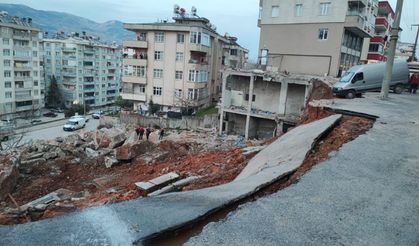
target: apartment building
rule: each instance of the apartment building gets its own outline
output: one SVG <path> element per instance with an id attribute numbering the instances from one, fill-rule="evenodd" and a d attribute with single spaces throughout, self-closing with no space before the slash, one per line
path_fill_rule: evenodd
<path id="1" fill-rule="evenodd" d="M 287 130 L 288 127 L 296 125 L 305 106 L 311 86 L 311 78 L 306 76 L 293 74 L 281 77 L 278 73 L 243 70 L 239 71 L 227 70 L 223 73 L 222 98 L 220 106 L 220 119 L 219 134 L 224 134 L 243 135 L 245 139 L 254 138 L 262 139 L 265 138 L 270 138 Z"/>
<path id="2" fill-rule="evenodd" d="M 221 90 L 222 70 L 226 68 L 240 68 L 244 66 L 248 51 L 239 45 L 236 38 L 227 35 L 223 36 L 217 33 L 215 28 L 208 19 L 199 17 L 194 14 L 188 15 L 183 13 L 175 12 L 174 22 L 165 21 L 157 23 L 124 24 L 124 28 L 136 33 L 137 39 L 123 42 L 124 51 L 123 57 L 122 98 L 135 102 L 133 108 L 147 110 L 149 102 L 161 105 L 163 111 L 180 111 L 185 108 L 194 109 L 206 106 L 219 99 Z"/>
<path id="3" fill-rule="evenodd" d="M 375 27 L 375 37 L 371 38 L 369 43 L 368 60 L 370 62 L 374 62 L 385 61 L 387 60 L 386 51 L 389 46 L 390 41 L 390 37 L 394 19 L 395 18 L 395 14 L 391 6 L 388 1 L 380 1 L 378 6 L 378 13 L 376 18 Z"/>
<path id="4" fill-rule="evenodd" d="M 73 103 L 85 104 L 91 107 L 100 107 L 112 104 L 119 95 L 121 82 L 121 77 L 122 49 L 116 45 L 110 45 L 99 42 L 99 40 L 87 35 L 83 32 L 82 34 L 76 33 L 69 35 L 62 33 L 55 34 L 53 37 L 45 37 L 43 42 L 44 52 L 45 75 L 46 89 L 48 94 L 51 80 L 55 76 L 65 107 L 70 107 Z"/>
<path id="5" fill-rule="evenodd" d="M 259 54 L 261 65 L 267 65 L 267 69 L 307 74 L 339 76 L 346 70 L 355 65 L 361 60 L 363 43 L 363 38 L 371 38 L 374 34 L 375 16 L 378 10 L 378 0 L 314 0 L 310 1 L 296 0 L 260 0 L 260 13 L 258 22 L 261 32 Z"/>
<path id="6" fill-rule="evenodd" d="M 410 43 L 398 41 L 396 47 L 395 53 L 395 57 L 396 59 L 400 59 L 407 60 L 412 59 L 414 47 L 414 43 Z"/>
<path id="7" fill-rule="evenodd" d="M 41 33 L 39 29 L 32 27 L 32 18 L 21 18 L 8 15 L 7 12 L 0 12 L 0 97 L 0 119 L 13 119 L 17 117 L 23 117 L 39 115 L 41 109 L 44 105 L 44 83 L 42 75 L 42 56 Z"/>

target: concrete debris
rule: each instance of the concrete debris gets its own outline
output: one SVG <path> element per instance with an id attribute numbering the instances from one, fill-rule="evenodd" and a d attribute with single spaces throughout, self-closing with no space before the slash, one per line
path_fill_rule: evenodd
<path id="1" fill-rule="evenodd" d="M 119 146 L 116 150 L 116 158 L 117 160 L 126 161 L 134 159 L 134 158 L 143 154 L 154 148 L 154 144 L 150 143 L 151 142 L 141 141 L 143 142 L 126 143 L 120 147 Z"/>
<path id="2" fill-rule="evenodd" d="M 115 165 L 119 163 L 119 162 L 116 158 L 112 157 L 110 157 L 106 156 L 104 161 L 106 168 L 110 168 Z"/>
<path id="3" fill-rule="evenodd" d="M 177 181 L 164 187 L 149 194 L 147 195 L 150 196 L 155 196 L 171 192 L 179 190 L 183 187 L 190 184 L 195 181 L 201 178 L 200 176 L 191 176 Z"/>
<path id="4" fill-rule="evenodd" d="M 74 194 L 75 193 L 71 191 L 66 189 L 59 189 L 57 190 L 37 199 L 26 204 L 21 206 L 20 209 L 24 211 L 28 209 L 29 208 L 34 208 L 38 207 L 48 206 L 50 203 L 64 200 L 68 200 L 72 198 Z"/>
<path id="5" fill-rule="evenodd" d="M 138 182 L 134 184 L 138 187 L 138 188 L 147 192 L 151 192 L 156 190 L 172 182 L 176 181 L 180 177 L 177 173 L 171 172 L 155 178 L 146 182 Z"/>
<path id="6" fill-rule="evenodd" d="M 19 177 L 19 171 L 20 157 L 18 156 L 3 156 L 5 157 L 0 157 L 0 201 L 4 199 L 7 195 L 13 191 L 17 183 L 17 181 Z"/>
<path id="7" fill-rule="evenodd" d="M 96 131 L 95 136 L 96 145 L 100 147 L 101 148 L 112 148 L 110 149 L 116 148 L 122 145 L 126 139 L 126 135 L 122 130 L 115 128 L 109 128 L 111 129 L 106 128 L 102 128 L 102 129 Z"/>
<path id="8" fill-rule="evenodd" d="M 85 151 L 87 156 L 91 158 L 98 157 L 99 155 L 100 154 L 96 151 L 90 148 L 86 148 Z"/>
<path id="9" fill-rule="evenodd" d="M 243 148 L 242 151 L 244 156 L 248 156 L 254 153 L 257 153 L 265 148 L 267 146 L 251 146 L 249 147 Z"/>

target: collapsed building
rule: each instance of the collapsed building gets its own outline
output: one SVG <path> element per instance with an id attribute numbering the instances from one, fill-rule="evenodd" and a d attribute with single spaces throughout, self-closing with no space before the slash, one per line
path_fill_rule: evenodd
<path id="1" fill-rule="evenodd" d="M 269 138 L 280 135 L 297 124 L 308 100 L 312 90 L 314 81 L 326 81 L 330 78 L 322 78 L 315 76 L 279 73 L 278 72 L 255 70 L 227 70 L 223 72 L 222 96 L 220 104 L 220 109 L 219 134 L 243 135 L 245 139 L 254 138 Z"/>

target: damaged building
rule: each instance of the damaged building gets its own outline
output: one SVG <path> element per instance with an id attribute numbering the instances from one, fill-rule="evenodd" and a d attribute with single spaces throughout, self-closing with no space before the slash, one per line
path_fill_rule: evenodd
<path id="1" fill-rule="evenodd" d="M 286 75 L 274 74 L 258 70 L 240 71 L 227 70 L 223 74 L 222 96 L 220 108 L 220 134 L 227 133 L 225 134 L 243 135 L 245 139 L 254 138 L 269 138 L 287 131 L 289 127 L 295 126 L 298 122 L 307 100 L 311 86 L 310 78 L 308 76 L 296 75 Z"/>

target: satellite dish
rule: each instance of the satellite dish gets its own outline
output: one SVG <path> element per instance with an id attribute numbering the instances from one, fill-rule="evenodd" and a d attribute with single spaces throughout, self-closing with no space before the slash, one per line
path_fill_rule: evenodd
<path id="1" fill-rule="evenodd" d="M 194 6 L 192 6 L 191 11 L 192 15 L 195 16 L 196 16 L 197 12 L 197 8 Z"/>
<path id="2" fill-rule="evenodd" d="M 180 6 L 176 4 L 175 4 L 173 9 L 173 13 L 175 14 L 179 14 L 179 12 Z"/>

